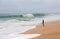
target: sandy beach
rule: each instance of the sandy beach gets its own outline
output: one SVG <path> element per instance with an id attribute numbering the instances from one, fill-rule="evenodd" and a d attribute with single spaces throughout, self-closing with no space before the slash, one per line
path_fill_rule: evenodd
<path id="1" fill-rule="evenodd" d="M 41 36 L 34 38 L 30 38 L 33 39 L 60 39 L 60 20 L 57 21 L 49 22 L 45 22 L 45 26 L 43 28 L 42 24 L 37 25 L 37 27 L 33 29 L 27 31 L 22 34 L 41 34 Z"/>

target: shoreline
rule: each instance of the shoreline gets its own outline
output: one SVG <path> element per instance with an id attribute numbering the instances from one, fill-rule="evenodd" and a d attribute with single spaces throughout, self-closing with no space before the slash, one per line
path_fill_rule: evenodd
<path id="1" fill-rule="evenodd" d="M 46 22 L 45 21 L 45 26 L 43 28 L 42 24 L 37 25 L 36 28 L 32 29 L 29 30 L 21 34 L 42 34 L 42 35 L 35 38 L 31 38 L 34 39 L 60 39 L 60 20 L 56 20 L 58 21 Z"/>

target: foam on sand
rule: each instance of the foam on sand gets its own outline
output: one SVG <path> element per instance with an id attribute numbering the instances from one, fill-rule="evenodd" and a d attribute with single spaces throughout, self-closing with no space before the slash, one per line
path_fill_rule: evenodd
<path id="1" fill-rule="evenodd" d="M 3 38 L 2 37 L 2 36 L 0 37 L 1 39 L 28 39 L 33 38 L 41 35 L 39 34 L 15 34 L 13 35 L 3 36 Z"/>

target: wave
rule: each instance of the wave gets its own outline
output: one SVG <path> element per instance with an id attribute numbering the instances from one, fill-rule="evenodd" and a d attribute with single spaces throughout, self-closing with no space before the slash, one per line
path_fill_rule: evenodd
<path id="1" fill-rule="evenodd" d="M 39 14 L 36 13 L 34 14 L 20 14 L 16 15 L 18 14 L 14 15 L 0 15 L 0 20 L 4 20 L 5 21 L 9 20 L 14 19 L 21 21 L 28 21 L 32 20 L 36 18 L 41 18 L 47 15 L 48 14 L 41 14 L 37 13 Z"/>
<path id="2" fill-rule="evenodd" d="M 8 14 L 2 15 L 0 13 L 0 20 L 5 20 L 3 21 L 7 20 L 5 21 L 15 19 L 21 21 L 27 21 L 34 20 L 36 18 L 43 18 L 56 15 L 60 15 L 60 14 L 56 14 L 52 13 L 53 14 L 49 13 L 48 14 L 46 13 L 36 13 L 32 14 L 33 13 L 29 14 L 22 14 L 10 15 L 6 15 Z"/>
<path id="3" fill-rule="evenodd" d="M 18 15 L 0 15 L 0 18 L 4 18 L 13 17 L 22 17 L 20 18 L 25 17 L 39 17 L 47 15 L 45 14 L 20 14 Z"/>
<path id="4" fill-rule="evenodd" d="M 47 14 L 42 14 L 42 17 L 41 14 L 21 14 L 21 15 L 23 15 L 23 17 L 19 17 L 15 19 L 10 19 L 2 22 L 0 21 L 0 31 L 2 31 L 0 32 L 0 35 L 3 34 L 5 35 L 5 34 L 14 33 L 14 32 L 20 32 L 21 29 L 23 31 L 24 28 L 24 30 L 27 29 L 27 28 L 24 27 L 29 27 L 29 28 L 33 26 L 35 26 L 41 23 L 42 23 L 43 16 L 44 17 L 44 21 L 48 22 L 48 21 L 54 21 L 54 20 L 57 20 L 60 19 L 60 15 L 56 15 L 56 14 L 54 15 L 54 14 L 49 14 L 47 15 Z M 14 15 L 14 16 L 13 15 L 11 15 L 13 18 L 14 16 L 19 16 L 20 14 L 19 15 Z M 27 20 L 29 20 L 28 22 Z M 5 20 L 5 17 L 4 20 Z M 35 17 L 36 16 L 36 17 Z M 45 17 L 44 16 L 45 16 Z M 22 27 L 22 28 L 21 28 Z M 7 32 L 8 31 L 8 32 Z"/>
<path id="5" fill-rule="evenodd" d="M 13 35 L 15 35 L 26 31 L 30 29 L 36 28 L 36 25 L 40 24 L 41 22 L 42 24 L 42 19 L 44 16 L 44 21 L 47 21 L 45 22 L 49 21 L 53 21 L 59 19 L 60 19 L 60 15 L 58 14 L 59 15 L 53 14 L 21 14 L 17 15 L 0 15 L 0 19 L 4 19 L 2 20 L 8 19 L 8 20 L 1 22 L 0 20 L 0 37 L 1 39 L 5 39 L 5 37 L 7 39 L 12 37 L 9 36 L 17 37 Z M 7 36 L 8 37 L 6 37 L 6 36 Z"/>

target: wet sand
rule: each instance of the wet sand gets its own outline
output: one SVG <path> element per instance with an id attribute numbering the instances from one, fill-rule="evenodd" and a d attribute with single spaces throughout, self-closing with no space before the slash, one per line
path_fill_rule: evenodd
<path id="1" fill-rule="evenodd" d="M 35 38 L 30 38 L 33 39 L 60 39 L 60 20 L 57 21 L 49 22 L 45 22 L 45 26 L 43 28 L 42 24 L 37 25 L 36 28 L 29 30 L 23 33 L 24 34 L 40 34 L 42 35 Z"/>

